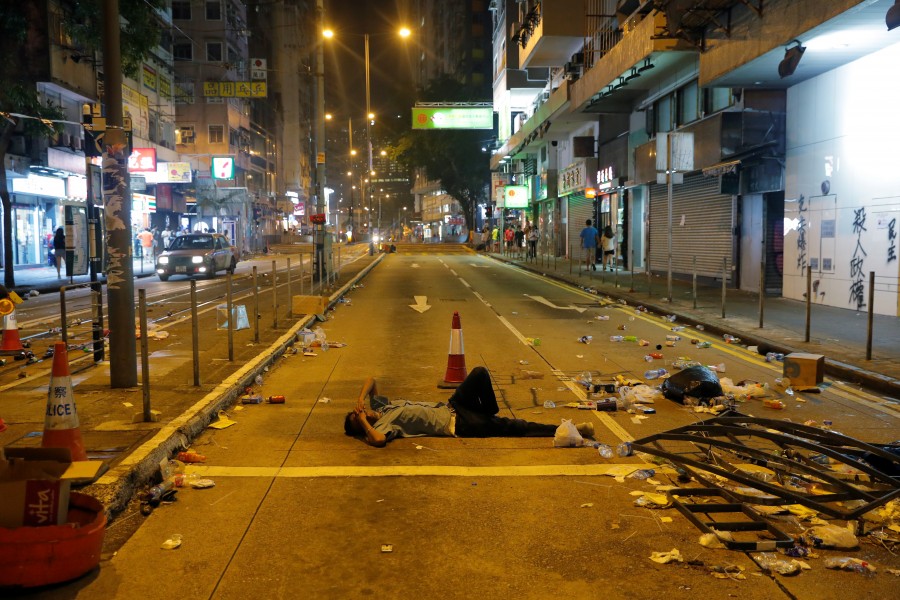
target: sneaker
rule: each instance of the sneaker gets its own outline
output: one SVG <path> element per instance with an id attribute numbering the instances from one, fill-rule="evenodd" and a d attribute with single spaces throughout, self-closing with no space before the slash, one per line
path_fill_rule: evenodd
<path id="1" fill-rule="evenodd" d="M 581 435 L 585 438 L 593 438 L 594 434 L 594 427 L 593 423 L 587 422 L 576 424 L 576 428 Z"/>

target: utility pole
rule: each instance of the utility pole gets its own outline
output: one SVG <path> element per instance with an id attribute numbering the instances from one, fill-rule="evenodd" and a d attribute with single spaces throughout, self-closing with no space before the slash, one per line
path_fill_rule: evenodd
<path id="1" fill-rule="evenodd" d="M 324 78 L 324 47 L 320 38 L 316 46 L 316 100 L 315 117 L 316 131 L 315 135 L 316 161 L 316 214 L 321 215 L 326 214 L 325 199 L 326 173 L 325 168 L 325 101 Z M 315 259 L 312 273 L 313 279 L 319 275 L 327 280 L 330 276 L 327 256 L 330 252 L 330 240 L 326 239 L 327 235 L 324 221 L 315 223 Z M 324 29 L 324 0 L 317 0 L 316 5 L 317 12 L 316 17 L 318 36 Z"/>
<path id="2" fill-rule="evenodd" d="M 103 191 L 107 232 L 108 269 L 107 274 L 107 292 L 109 308 L 110 346 L 110 382 L 112 388 L 128 388 L 137 386 L 137 372 L 134 287 L 131 229 L 131 196 L 127 171 L 128 147 L 124 127 L 122 97 L 122 78 L 119 11 L 118 0 L 103 0 L 103 55 L 107 125 L 104 141 L 103 170 Z"/>

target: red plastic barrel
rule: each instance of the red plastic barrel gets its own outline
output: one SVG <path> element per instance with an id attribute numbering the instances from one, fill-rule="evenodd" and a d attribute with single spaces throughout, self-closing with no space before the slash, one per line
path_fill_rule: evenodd
<path id="1" fill-rule="evenodd" d="M 73 491 L 70 496 L 69 509 L 66 524 L 56 526 L 0 528 L 0 586 L 35 587 L 72 580 L 85 574 L 99 564 L 106 523 L 106 516 L 102 504 L 93 497 Z"/>

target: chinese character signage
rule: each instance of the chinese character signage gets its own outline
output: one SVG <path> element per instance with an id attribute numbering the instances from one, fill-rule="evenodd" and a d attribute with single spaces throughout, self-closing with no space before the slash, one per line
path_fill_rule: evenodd
<path id="1" fill-rule="evenodd" d="M 142 76 L 144 87 L 150 90 L 155 91 L 157 90 L 157 83 L 158 79 L 157 72 L 153 69 L 147 65 L 143 65 Z"/>
<path id="2" fill-rule="evenodd" d="M 218 82 L 214 81 L 205 81 L 203 84 L 203 95 L 208 98 L 215 97 L 235 97 L 258 98 L 267 97 L 267 81 L 241 81 L 237 82 L 225 81 Z"/>
<path id="3" fill-rule="evenodd" d="M 493 129 L 493 107 L 454 108 L 448 107 L 412 108 L 413 129 Z"/>
<path id="4" fill-rule="evenodd" d="M 235 168 L 233 156 L 214 156 L 211 160 L 211 169 L 213 179 L 218 179 L 227 180 L 234 179 Z"/>
<path id="5" fill-rule="evenodd" d="M 155 173 L 157 168 L 156 151 L 154 148 L 134 148 L 128 160 L 128 171 L 132 173 L 149 172 Z"/>

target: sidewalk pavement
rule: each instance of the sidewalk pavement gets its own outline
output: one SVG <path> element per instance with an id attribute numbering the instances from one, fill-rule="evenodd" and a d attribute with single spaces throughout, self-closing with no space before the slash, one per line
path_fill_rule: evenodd
<path id="1" fill-rule="evenodd" d="M 806 342 L 806 302 L 779 297 L 764 297 L 763 328 L 760 327 L 760 303 L 758 294 L 730 288 L 726 290 L 724 314 L 722 304 L 722 287 L 698 286 L 695 309 L 692 281 L 672 279 L 672 302 L 667 301 L 667 279 L 665 274 L 648 277 L 647 273 L 621 270 L 604 272 L 598 263 L 596 272 L 585 270 L 581 262 L 539 254 L 536 259 L 526 259 L 524 252 L 520 254 L 489 253 L 494 258 L 564 282 L 570 283 L 634 306 L 642 306 L 660 315 L 676 315 L 678 324 L 703 327 L 708 332 L 740 338 L 743 344 L 758 346 L 761 354 L 768 352 L 806 352 L 825 356 L 825 372 L 832 378 L 861 385 L 900 400 L 900 318 L 874 314 L 871 359 L 866 359 L 868 316 L 866 312 L 813 304 L 810 311 L 810 340 Z"/>

